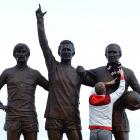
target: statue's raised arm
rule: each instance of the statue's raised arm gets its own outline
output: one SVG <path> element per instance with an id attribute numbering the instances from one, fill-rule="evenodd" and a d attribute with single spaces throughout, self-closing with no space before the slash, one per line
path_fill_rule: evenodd
<path id="1" fill-rule="evenodd" d="M 41 9 L 41 7 L 39 3 L 39 7 L 36 11 L 37 24 L 38 32 L 39 42 L 43 50 L 45 50 L 43 48 L 45 47 L 42 47 L 47 45 L 48 47 L 48 42 L 46 36 L 44 26 L 44 16 L 46 12 L 43 13 Z"/>
<path id="2" fill-rule="evenodd" d="M 40 45 L 44 55 L 46 63 L 48 69 L 50 68 L 51 70 L 52 62 L 53 64 L 55 60 L 54 56 L 53 56 L 48 44 L 48 41 L 45 33 L 44 20 L 44 16 L 46 13 L 47 12 L 42 12 L 40 3 L 39 5 L 39 7 L 36 11 L 37 25 L 38 36 Z"/>

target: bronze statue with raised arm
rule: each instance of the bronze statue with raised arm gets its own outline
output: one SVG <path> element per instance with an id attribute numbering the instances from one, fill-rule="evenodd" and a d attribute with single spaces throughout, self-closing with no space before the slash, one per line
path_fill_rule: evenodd
<path id="1" fill-rule="evenodd" d="M 42 76 L 40 72 L 29 67 L 27 64 L 28 59 L 30 55 L 30 51 L 28 46 L 26 44 L 20 43 L 15 46 L 15 47 L 13 51 L 13 55 L 17 61 L 17 65 L 13 67 L 5 69 L 0 77 L 0 90 L 5 84 L 7 85 L 8 97 L 8 101 L 6 106 L 1 103 L 0 104 L 0 109 L 2 109 L 6 111 L 6 120 L 4 128 L 7 132 L 7 140 L 18 140 L 20 139 L 20 135 L 23 134 L 24 140 L 37 140 L 38 125 L 38 121 L 37 116 L 35 104 L 35 94 L 36 86 L 38 85 L 45 89 L 46 90 L 48 90 L 49 84 L 47 80 Z"/>
<path id="2" fill-rule="evenodd" d="M 44 14 L 41 9 L 41 8 L 40 4 L 39 7 L 37 11 L 36 10 L 37 23 L 39 42 L 44 55 L 45 60 L 48 71 L 48 76 L 50 84 L 49 89 L 49 93 L 45 114 L 46 122 L 45 129 L 47 130 L 48 134 L 49 140 L 62 140 L 63 134 L 64 133 L 66 133 L 68 139 L 71 140 L 82 140 L 81 129 L 81 125 L 79 109 L 79 96 L 80 88 L 81 84 L 85 84 L 82 78 L 78 75 L 77 69 L 74 68 L 71 64 L 72 57 L 74 56 L 75 52 L 74 44 L 69 40 L 65 40 L 61 41 L 58 49 L 58 53 L 61 59 L 61 62 L 58 62 L 53 55 L 48 43 L 45 32 L 44 23 Z"/>

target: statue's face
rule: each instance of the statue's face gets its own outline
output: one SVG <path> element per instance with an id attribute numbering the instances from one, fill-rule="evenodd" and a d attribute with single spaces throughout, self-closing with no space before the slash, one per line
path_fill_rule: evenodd
<path id="1" fill-rule="evenodd" d="M 28 50 L 24 47 L 21 47 L 17 48 L 15 52 L 15 56 L 17 63 L 18 63 L 22 64 L 23 62 L 23 64 L 27 62 L 29 56 L 28 55 Z"/>
<path id="2" fill-rule="evenodd" d="M 73 48 L 72 44 L 61 44 L 60 54 L 61 60 L 66 61 L 70 61 L 72 58 L 74 54 Z"/>
<path id="3" fill-rule="evenodd" d="M 109 46 L 106 51 L 106 57 L 108 61 L 108 63 L 113 63 L 118 62 L 121 55 L 120 52 L 120 50 L 117 46 L 113 45 L 111 46 Z"/>

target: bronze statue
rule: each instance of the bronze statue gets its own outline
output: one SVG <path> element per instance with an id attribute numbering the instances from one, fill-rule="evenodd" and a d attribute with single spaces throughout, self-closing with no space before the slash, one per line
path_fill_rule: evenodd
<path id="1" fill-rule="evenodd" d="M 24 138 L 24 140 L 37 140 L 38 124 L 37 115 L 35 105 L 35 94 L 36 86 L 38 85 L 42 87 L 46 90 L 48 90 L 48 82 L 40 73 L 40 72 L 29 67 L 27 64 L 28 59 L 30 55 L 30 51 L 27 45 L 22 43 L 18 43 L 15 47 L 13 51 L 13 55 L 17 61 L 17 65 L 11 68 L 4 70 L 0 77 L 0 90 L 5 84 L 7 85 L 8 95 L 8 101 L 7 106 L 4 106 L 1 102 L 0 104 L 0 108 L 6 111 L 6 120 L 4 128 L 7 132 L 7 140 L 18 140 L 20 139 L 20 135 L 23 134 Z"/>
<path id="2" fill-rule="evenodd" d="M 114 104 L 113 113 L 113 133 L 116 140 L 129 140 L 129 133 L 130 129 L 129 127 L 129 123 L 126 112 L 125 111 L 126 108 L 131 110 L 135 110 L 140 108 L 140 86 L 136 77 L 135 76 L 134 72 L 130 69 L 122 66 L 119 60 L 122 54 L 122 52 L 120 46 L 117 44 L 112 43 L 107 46 L 105 51 L 105 55 L 108 61 L 108 64 L 105 66 L 103 66 L 93 69 L 87 71 L 87 75 L 92 79 L 89 80 L 91 80 L 89 84 L 92 86 L 94 86 L 97 82 L 102 81 L 109 81 L 113 79 L 113 78 L 117 78 L 116 82 L 115 84 L 108 87 L 107 91 L 110 93 L 114 92 L 118 87 L 120 81 L 119 80 L 118 76 L 119 76 L 118 72 L 120 68 L 122 68 L 124 72 L 124 75 L 126 80 L 125 91 L 122 97 Z M 134 90 L 130 92 L 130 90 L 128 93 L 128 88 L 129 86 Z"/>
<path id="3" fill-rule="evenodd" d="M 39 42 L 44 55 L 45 60 L 48 71 L 49 83 L 49 94 L 45 113 L 46 123 L 45 128 L 47 131 L 49 140 L 62 140 L 63 134 L 64 133 L 66 133 L 68 139 L 71 140 L 82 140 L 81 129 L 81 125 L 79 109 L 79 96 L 80 88 L 81 84 L 84 84 L 84 82 L 80 76 L 78 74 L 77 69 L 73 68 L 71 64 L 72 57 L 74 56 L 75 52 L 74 44 L 71 41 L 67 40 L 63 40 L 60 44 L 58 49 L 58 53 L 61 59 L 61 62 L 58 62 L 53 55 L 48 43 L 45 32 L 44 23 L 44 14 L 41 9 L 41 8 L 40 4 L 39 7 L 37 11 L 36 10 L 37 23 Z"/>

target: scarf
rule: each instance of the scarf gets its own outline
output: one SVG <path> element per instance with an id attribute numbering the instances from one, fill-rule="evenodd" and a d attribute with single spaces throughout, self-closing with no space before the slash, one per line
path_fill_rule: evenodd
<path id="1" fill-rule="evenodd" d="M 119 71 L 121 68 L 121 63 L 119 62 L 115 63 L 108 63 L 106 67 L 107 69 L 114 78 L 118 78 L 120 74 L 119 75 Z"/>

